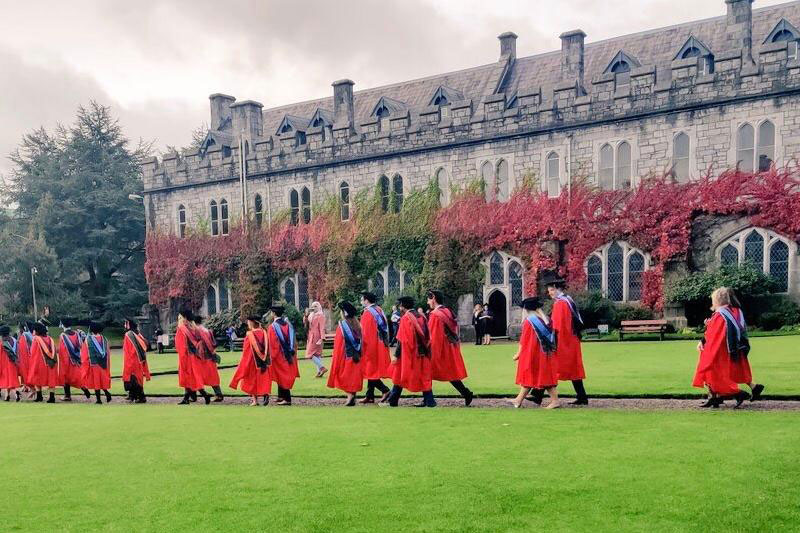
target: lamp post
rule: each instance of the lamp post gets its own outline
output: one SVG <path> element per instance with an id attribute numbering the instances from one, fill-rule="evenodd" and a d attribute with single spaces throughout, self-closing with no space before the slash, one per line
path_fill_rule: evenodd
<path id="1" fill-rule="evenodd" d="M 31 269 L 31 276 L 32 292 L 34 312 L 34 320 L 38 322 L 38 311 L 36 298 L 35 279 L 35 275 L 38 271 L 34 265 Z"/>

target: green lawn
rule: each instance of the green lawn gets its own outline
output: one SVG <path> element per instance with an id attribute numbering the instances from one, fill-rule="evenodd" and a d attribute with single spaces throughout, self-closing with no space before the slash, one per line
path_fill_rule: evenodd
<path id="1" fill-rule="evenodd" d="M 177 407 L 171 406 L 2 404 L 0 412 L 5 448 L 0 458 L 5 494 L 0 500 L 1 531 L 320 531 L 454 531 L 787 531 L 800 529 L 800 463 L 797 459 L 800 429 L 795 412 L 716 412 L 592 410 L 398 409 Z"/>
<path id="2" fill-rule="evenodd" d="M 701 391 L 690 387 L 697 360 L 696 341 L 642 342 L 588 342 L 583 345 L 585 366 L 587 374 L 586 387 L 590 394 L 617 395 L 668 394 L 697 394 Z M 800 395 L 800 336 L 753 338 L 750 360 L 756 380 L 767 385 L 766 395 Z M 509 394 L 515 391 L 515 364 L 512 360 L 517 345 L 508 343 L 482 347 L 465 344 L 463 350 L 469 374 L 468 385 L 478 394 Z M 316 370 L 310 361 L 301 358 L 300 365 L 301 378 L 297 383 L 293 392 L 297 395 L 339 395 L 338 391 L 327 389 L 323 380 L 313 378 Z M 178 394 L 177 375 L 156 376 L 146 387 L 147 392 L 155 394 Z M 161 355 L 151 354 L 149 358 L 151 369 L 160 371 L 175 368 L 176 353 Z M 239 355 L 221 351 L 222 363 L 236 365 Z M 450 395 L 456 391 L 447 383 L 435 385 L 435 393 Z M 220 370 L 225 392 L 231 392 L 227 387 L 234 370 Z M 116 375 L 121 369 L 121 356 L 112 363 Z M 571 385 L 563 384 L 563 392 L 572 393 Z M 122 385 L 117 381 L 114 392 L 122 393 Z"/>

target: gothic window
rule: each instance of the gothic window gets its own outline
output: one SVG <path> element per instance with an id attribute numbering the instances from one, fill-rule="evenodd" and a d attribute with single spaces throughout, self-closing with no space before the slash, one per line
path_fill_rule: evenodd
<path id="1" fill-rule="evenodd" d="M 302 212 L 302 218 L 304 223 L 306 224 L 310 223 L 311 219 L 311 195 L 310 191 L 307 187 L 303 187 L 301 192 Z"/>
<path id="2" fill-rule="evenodd" d="M 447 177 L 447 171 L 443 168 L 439 168 L 436 173 L 435 176 L 436 183 L 439 190 L 439 202 L 440 206 L 446 206 L 448 202 L 447 200 L 448 196 L 449 189 L 449 185 Z"/>
<path id="3" fill-rule="evenodd" d="M 295 297 L 296 293 L 294 280 L 290 278 L 285 281 L 283 295 L 285 301 L 290 304 L 294 306 L 296 301 Z"/>
<path id="4" fill-rule="evenodd" d="M 629 189 L 631 186 L 631 146 L 626 142 L 621 142 L 617 148 L 617 152 L 615 170 L 615 189 Z"/>
<path id="5" fill-rule="evenodd" d="M 511 261 L 509 265 L 509 282 L 511 298 L 511 305 L 517 307 L 521 306 L 521 303 L 523 299 L 523 286 L 522 267 L 517 261 Z"/>
<path id="6" fill-rule="evenodd" d="M 624 141 L 618 144 L 615 151 L 613 146 L 607 143 L 602 146 L 600 150 L 600 157 L 598 173 L 598 185 L 605 190 L 612 190 L 627 189 L 631 187 L 632 167 L 632 162 L 631 147 L 628 142 Z"/>
<path id="7" fill-rule="evenodd" d="M 383 272 L 378 272 L 375 277 L 373 281 L 373 290 L 376 295 L 380 296 L 385 294 L 385 278 Z"/>
<path id="8" fill-rule="evenodd" d="M 612 66 L 611 71 L 616 74 L 630 72 L 631 68 L 627 61 L 619 60 Z"/>
<path id="9" fill-rule="evenodd" d="M 299 224 L 300 205 L 298 192 L 293 188 L 290 192 L 290 223 L 295 226 Z"/>
<path id="10" fill-rule="evenodd" d="M 547 155 L 546 162 L 546 183 L 548 196 L 552 198 L 560 195 L 561 184 L 560 177 L 560 156 L 555 152 L 551 152 Z"/>
<path id="11" fill-rule="evenodd" d="M 399 175 L 395 175 L 393 178 L 394 207 L 394 212 L 398 213 L 402 210 L 404 193 L 403 188 L 403 178 Z"/>
<path id="12" fill-rule="evenodd" d="M 751 124 L 746 123 L 739 128 L 737 134 L 737 161 L 741 170 L 751 172 L 754 170 L 754 130 Z"/>
<path id="13" fill-rule="evenodd" d="M 231 303 L 229 297 L 229 292 L 228 285 L 225 279 L 220 279 L 218 284 L 219 286 L 219 299 L 220 303 L 219 308 L 221 310 L 227 310 L 231 309 Z"/>
<path id="14" fill-rule="evenodd" d="M 481 171 L 481 177 L 484 183 L 486 201 L 490 201 L 494 199 L 495 184 L 493 168 L 491 162 L 487 161 L 482 164 Z"/>
<path id="15" fill-rule="evenodd" d="M 342 181 L 339 186 L 340 212 L 340 217 L 342 221 L 346 221 L 350 219 L 350 198 L 349 183 Z"/>
<path id="16" fill-rule="evenodd" d="M 508 201 L 510 194 L 509 174 L 508 163 L 502 158 L 497 164 L 497 171 L 496 175 L 497 185 L 497 201 L 504 202 Z"/>
<path id="17" fill-rule="evenodd" d="M 490 259 L 490 284 L 495 285 L 499 285 L 504 284 L 505 280 L 503 264 L 503 260 L 499 253 L 494 252 Z"/>
<path id="18" fill-rule="evenodd" d="M 628 258 L 628 300 L 638 301 L 641 299 L 643 275 L 645 263 L 644 256 L 638 252 L 632 252 Z"/>
<path id="19" fill-rule="evenodd" d="M 387 272 L 388 288 L 388 292 L 391 293 L 396 291 L 400 289 L 400 281 L 401 279 L 400 274 L 394 266 L 393 264 L 389 264 Z"/>
<path id="20" fill-rule="evenodd" d="M 370 289 L 379 297 L 385 297 L 393 293 L 402 292 L 411 288 L 413 281 L 413 275 L 410 273 L 397 268 L 392 262 L 384 268 L 376 273 L 375 277 L 370 282 Z"/>
<path id="21" fill-rule="evenodd" d="M 186 210 L 184 205 L 178 205 L 178 233 L 180 238 L 184 238 L 186 235 L 186 228 L 187 224 L 186 217 Z"/>
<path id="22" fill-rule="evenodd" d="M 724 266 L 728 265 L 733 266 L 740 264 L 745 264 L 757 269 L 772 277 L 775 281 L 779 292 L 788 292 L 792 282 L 791 278 L 794 268 L 792 264 L 797 254 L 797 244 L 769 230 L 757 228 L 747 228 L 718 245 L 717 252 L 720 265 Z"/>
<path id="23" fill-rule="evenodd" d="M 758 151 L 757 156 L 758 170 L 762 172 L 769 170 L 775 158 L 775 128 L 772 122 L 768 120 L 762 123 L 759 127 L 758 134 Z"/>
<path id="24" fill-rule="evenodd" d="M 614 186 L 614 177 L 613 148 L 608 144 L 604 144 L 600 150 L 600 155 L 598 180 L 600 188 L 604 190 L 613 190 Z"/>
<path id="25" fill-rule="evenodd" d="M 588 291 L 602 292 L 606 297 L 615 302 L 639 301 L 642 295 L 643 275 L 648 267 L 648 261 L 644 253 L 623 242 L 613 242 L 594 252 L 586 260 L 587 286 Z"/>
<path id="26" fill-rule="evenodd" d="M 223 235 L 229 235 L 229 218 L 228 205 L 227 200 L 223 199 L 220 202 L 220 211 L 221 233 Z"/>
<path id="27" fill-rule="evenodd" d="M 602 259 L 596 255 L 592 254 L 587 262 L 587 290 L 590 292 L 601 292 L 603 284 L 603 268 Z"/>
<path id="28" fill-rule="evenodd" d="M 207 315 L 213 315 L 217 313 L 217 291 L 213 285 L 208 287 L 206 294 L 206 303 Z"/>
<path id="29" fill-rule="evenodd" d="M 211 200 L 210 205 L 211 232 L 213 236 L 219 235 L 219 211 L 217 202 L 215 200 Z"/>
<path id="30" fill-rule="evenodd" d="M 257 227 L 261 227 L 263 220 L 263 200 L 261 194 L 256 194 L 254 200 L 254 217 L 255 223 Z"/>
<path id="31" fill-rule="evenodd" d="M 608 248 L 608 257 L 607 261 L 608 267 L 608 298 L 616 302 L 621 302 L 624 298 L 624 255 L 621 245 L 614 243 Z"/>
<path id="32" fill-rule="evenodd" d="M 379 191 L 381 202 L 381 207 L 383 212 L 386 213 L 389 211 L 390 199 L 390 191 L 389 180 L 387 176 L 384 175 L 379 178 Z"/>
<path id="33" fill-rule="evenodd" d="M 689 181 L 689 172 L 690 168 L 689 157 L 689 152 L 690 142 L 689 137 L 685 132 L 680 132 L 674 137 L 673 144 L 673 165 L 672 169 L 673 175 L 678 182 L 684 183 Z"/>
<path id="34" fill-rule="evenodd" d="M 405 272 L 403 275 L 403 284 L 406 289 L 410 288 L 412 286 L 413 282 L 413 275 L 409 272 Z"/>
<path id="35" fill-rule="evenodd" d="M 304 272 L 300 272 L 297 276 L 297 308 L 301 310 L 301 311 L 307 309 L 309 306 L 308 281 L 307 276 Z"/>

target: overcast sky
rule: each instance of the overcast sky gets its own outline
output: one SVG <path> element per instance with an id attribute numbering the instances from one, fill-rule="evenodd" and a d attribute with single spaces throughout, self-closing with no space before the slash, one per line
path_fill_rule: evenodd
<path id="1" fill-rule="evenodd" d="M 342 78 L 354 79 L 357 90 L 493 62 L 499 57 L 498 34 L 510 30 L 518 34 L 517 53 L 522 56 L 560 49 L 559 33 L 581 27 L 588 35 L 588 42 L 726 13 L 724 0 L 397 0 L 270 1 L 266 0 L 189 0 L 185 1 L 129 0 L 0 0 L 0 175 L 11 168 L 6 156 L 17 146 L 23 134 L 37 127 L 72 122 L 77 106 L 93 99 L 112 107 L 129 137 L 156 141 L 156 146 L 187 145 L 192 130 L 208 120 L 208 95 L 217 91 L 260 102 L 269 107 L 330 95 L 332 81 Z M 757 0 L 754 8 L 777 4 L 786 0 Z"/>

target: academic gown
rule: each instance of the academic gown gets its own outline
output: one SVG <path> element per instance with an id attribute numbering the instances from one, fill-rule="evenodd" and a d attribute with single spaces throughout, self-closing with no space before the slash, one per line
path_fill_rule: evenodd
<path id="1" fill-rule="evenodd" d="M 29 377 L 30 363 L 30 347 L 27 339 L 24 334 L 20 334 L 18 339 L 17 350 L 18 355 L 20 376 L 23 384 L 26 385 L 30 385 Z"/>
<path id="2" fill-rule="evenodd" d="M 272 324 L 267 327 L 269 351 L 271 355 L 271 365 L 270 370 L 272 374 L 272 380 L 278 384 L 278 386 L 284 389 L 291 390 L 294 384 L 296 378 L 300 376 L 298 366 L 296 344 L 295 347 L 295 352 L 290 363 L 284 354 L 280 342 Z M 288 339 L 289 333 L 288 321 L 280 326 L 285 339 Z"/>
<path id="3" fill-rule="evenodd" d="M 738 384 L 745 384 L 749 385 L 752 381 L 752 373 L 747 355 L 742 354 L 736 359 L 730 359 L 730 376 L 733 381 Z M 736 321 L 741 320 L 741 309 L 734 307 L 727 307 Z"/>
<path id="4" fill-rule="evenodd" d="M 558 370 L 558 377 L 560 381 L 585 380 L 585 371 L 583 366 L 580 340 L 573 329 L 573 318 L 569 304 L 563 300 L 555 300 L 552 310 L 551 317 L 552 326 L 556 333 L 557 337 L 556 359 Z"/>
<path id="5" fill-rule="evenodd" d="M 76 331 L 69 330 L 61 334 L 59 341 L 59 357 L 61 376 L 64 385 L 83 388 L 83 373 L 81 357 L 80 353 L 81 349 L 81 335 Z M 75 358 L 71 357 L 70 352 L 66 343 L 68 340 L 74 348 L 75 352 Z"/>
<path id="6" fill-rule="evenodd" d="M 29 379 L 30 385 L 37 387 L 46 387 L 53 388 L 63 384 L 60 378 L 59 365 L 59 359 L 55 342 L 48 336 L 41 337 L 35 335 L 30 352 L 30 358 Z"/>
<path id="7" fill-rule="evenodd" d="M 128 332 L 124 335 L 123 344 L 123 381 L 127 383 L 131 382 L 131 378 L 135 377 L 139 385 L 143 385 L 145 380 L 149 381 L 151 377 L 148 363 L 145 355 L 145 361 L 142 362 L 133 343 L 138 343 L 142 351 L 146 354 L 148 343 L 139 333 Z"/>
<path id="8" fill-rule="evenodd" d="M 449 327 L 453 335 L 458 335 L 458 325 L 451 311 L 443 306 L 439 306 L 431 312 L 428 321 L 428 327 L 430 338 L 430 344 L 433 380 L 447 382 L 466 379 L 467 373 L 460 348 L 460 342 L 453 342 L 447 337 L 445 328 Z"/>
<path id="9" fill-rule="evenodd" d="M 420 349 L 426 350 L 425 325 L 425 317 L 417 316 L 411 311 L 407 311 L 401 318 L 398 329 L 397 340 L 400 346 L 400 358 L 392 364 L 392 380 L 395 385 L 413 392 L 424 392 L 432 389 L 432 364 L 430 355 L 420 355 Z"/>
<path id="10" fill-rule="evenodd" d="M 272 374 L 269 367 L 259 368 L 255 358 L 259 357 L 263 362 L 266 357 L 270 357 L 266 341 L 266 332 L 259 328 L 248 332 L 244 340 L 242 356 L 229 386 L 234 389 L 239 389 L 251 396 L 265 396 L 271 394 L 272 380 Z"/>
<path id="11" fill-rule="evenodd" d="M 341 325 L 338 325 L 335 335 L 332 360 L 327 382 L 327 387 L 341 390 L 347 393 L 354 394 L 362 390 L 363 386 L 363 378 L 361 360 L 357 362 L 351 357 L 347 357 L 345 340 Z"/>
<path id="12" fill-rule="evenodd" d="M 103 335 L 94 335 L 90 334 L 82 345 L 81 351 L 83 384 L 84 388 L 95 390 L 107 390 L 111 388 L 111 352 L 107 342 Z M 105 342 L 107 353 L 106 369 L 99 365 L 90 362 L 88 342 L 92 342 L 92 337 L 97 340 L 98 345 L 103 346 Z"/>
<path id="13" fill-rule="evenodd" d="M 372 380 L 387 378 L 391 376 L 389 348 L 384 343 L 378 335 L 378 326 L 376 321 L 370 311 L 365 309 L 361 316 L 360 321 L 362 332 L 362 371 L 365 379 Z M 385 319 L 385 315 L 378 305 L 371 306 Z"/>
<path id="14" fill-rule="evenodd" d="M 517 361 L 516 384 L 524 387 L 540 389 L 556 386 L 558 382 L 558 368 L 555 354 L 547 355 L 542 349 L 541 344 L 529 320 L 525 319 L 523 322 L 520 340 L 519 357 Z"/>
<path id="15" fill-rule="evenodd" d="M 196 359 L 198 368 L 202 381 L 205 386 L 219 386 L 220 380 L 216 359 L 216 344 L 211 331 L 201 326 L 197 326 L 197 331 L 200 336 L 202 341 L 205 345 L 206 351 L 206 357 Z"/>
<path id="16" fill-rule="evenodd" d="M 0 343 L 0 389 L 14 389 L 20 387 L 20 371 L 18 363 L 19 359 L 17 354 L 9 354 L 3 345 Z"/>
<path id="17" fill-rule="evenodd" d="M 694 387 L 703 388 L 707 385 L 716 394 L 722 396 L 730 396 L 739 392 L 739 387 L 731 377 L 731 359 L 726 336 L 726 321 L 720 313 L 715 312 L 707 323 L 706 332 L 695 375 L 692 383 Z"/>
<path id="18" fill-rule="evenodd" d="M 175 336 L 175 346 L 178 356 L 178 383 L 181 388 L 193 390 L 200 390 L 203 386 L 202 375 L 199 371 L 199 361 L 195 353 L 197 353 L 197 348 L 196 344 L 199 340 L 186 324 L 178 326 Z"/>

